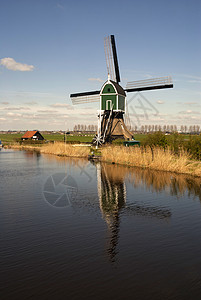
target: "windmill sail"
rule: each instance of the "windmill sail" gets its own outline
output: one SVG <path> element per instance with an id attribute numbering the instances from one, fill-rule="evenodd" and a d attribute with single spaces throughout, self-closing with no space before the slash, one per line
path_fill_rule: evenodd
<path id="1" fill-rule="evenodd" d="M 79 104 L 89 103 L 98 102 L 100 101 L 100 95 L 99 97 L 100 91 L 92 91 L 90 92 L 86 92 L 71 94 L 70 97 L 72 101 L 72 102 L 74 105 Z"/>
<path id="2" fill-rule="evenodd" d="M 116 48 L 114 35 L 110 35 L 112 36 L 109 36 L 104 39 L 104 46 L 106 61 L 108 74 L 110 75 L 110 79 L 118 83 L 120 82 L 120 76 L 118 63 L 117 54 Z"/>
<path id="3" fill-rule="evenodd" d="M 129 82 L 127 83 L 125 91 L 127 92 L 131 92 L 147 90 L 161 89 L 168 88 L 172 88 L 173 86 L 172 79 L 169 75 L 169 77 L 165 77 L 155 78 L 144 80 Z"/>

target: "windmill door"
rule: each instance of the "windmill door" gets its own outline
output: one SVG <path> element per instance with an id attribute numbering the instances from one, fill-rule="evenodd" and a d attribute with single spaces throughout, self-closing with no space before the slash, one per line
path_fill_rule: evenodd
<path id="1" fill-rule="evenodd" d="M 111 110 L 112 106 L 112 100 L 107 100 L 106 103 L 106 110 Z"/>

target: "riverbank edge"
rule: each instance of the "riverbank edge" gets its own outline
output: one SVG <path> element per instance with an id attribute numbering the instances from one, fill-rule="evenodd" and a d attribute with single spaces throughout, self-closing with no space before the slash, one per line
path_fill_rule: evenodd
<path id="1" fill-rule="evenodd" d="M 147 159 L 143 161 L 139 159 L 137 155 L 137 163 L 132 162 L 129 158 L 125 159 L 124 158 L 122 162 L 122 157 L 125 157 L 125 152 L 129 151 L 128 147 L 120 147 L 116 146 L 112 147 L 108 146 L 101 149 L 101 156 L 97 158 L 99 161 L 133 168 L 135 167 L 143 169 L 147 169 L 172 173 L 189 175 L 195 177 L 201 177 L 201 161 L 190 160 L 184 153 L 184 159 L 180 162 L 181 158 L 171 155 L 174 160 L 172 166 L 168 165 L 160 165 L 159 167 L 158 161 L 157 156 L 154 163 L 153 157 L 153 153 L 148 153 L 150 152 L 143 153 L 143 160 L 146 156 Z M 55 155 L 61 157 L 83 158 L 88 159 L 89 157 L 89 147 L 84 145 L 66 145 L 63 143 L 58 142 L 50 146 L 46 145 L 42 145 L 38 146 L 13 144 L 5 147 L 5 149 L 9 149 L 30 151 L 34 151 L 39 152 L 43 154 Z M 131 151 L 135 148 L 138 154 L 142 156 L 140 153 L 140 148 L 134 147 Z M 121 158 L 119 159 L 118 155 L 114 155 L 116 150 L 120 154 Z M 108 154 L 112 148 L 113 155 Z M 167 160 L 162 157 L 159 159 L 163 159 L 163 162 Z M 179 163 L 183 164 L 183 170 L 181 165 L 179 166 Z M 164 151 L 160 150 L 163 155 L 164 155 Z"/>

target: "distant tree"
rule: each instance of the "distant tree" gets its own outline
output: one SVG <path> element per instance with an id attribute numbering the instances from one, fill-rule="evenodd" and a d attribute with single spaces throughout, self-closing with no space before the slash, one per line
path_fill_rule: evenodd
<path id="1" fill-rule="evenodd" d="M 196 132 L 199 133 L 200 131 L 200 126 L 198 124 L 196 127 Z"/>
<path id="2" fill-rule="evenodd" d="M 148 130 L 148 126 L 146 124 L 144 127 L 145 132 L 146 134 Z"/>

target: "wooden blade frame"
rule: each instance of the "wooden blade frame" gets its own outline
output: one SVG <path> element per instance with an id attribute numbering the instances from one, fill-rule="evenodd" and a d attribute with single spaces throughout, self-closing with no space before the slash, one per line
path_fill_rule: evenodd
<path id="1" fill-rule="evenodd" d="M 127 83 L 125 91 L 127 92 L 131 92 L 149 90 L 160 89 L 169 88 L 173 88 L 172 78 L 170 76 L 168 77 L 163 77 L 150 79 L 137 81 L 129 82 Z"/>
<path id="2" fill-rule="evenodd" d="M 106 61 L 108 74 L 110 75 L 110 79 L 117 82 L 118 83 L 120 82 L 120 78 L 118 62 L 116 48 L 114 35 L 110 35 L 112 36 L 105 37 L 104 42 L 104 46 Z"/>
<path id="3" fill-rule="evenodd" d="M 89 103 L 100 102 L 100 96 L 98 95 L 85 95 L 87 96 L 71 97 L 72 103 L 73 105 L 82 104 Z"/>
<path id="4" fill-rule="evenodd" d="M 116 82 L 119 83 L 120 81 L 119 65 L 118 64 L 117 54 L 115 40 L 114 35 L 109 36 L 111 37 L 111 42 L 113 54 L 113 58 L 115 70 L 116 78 Z"/>

